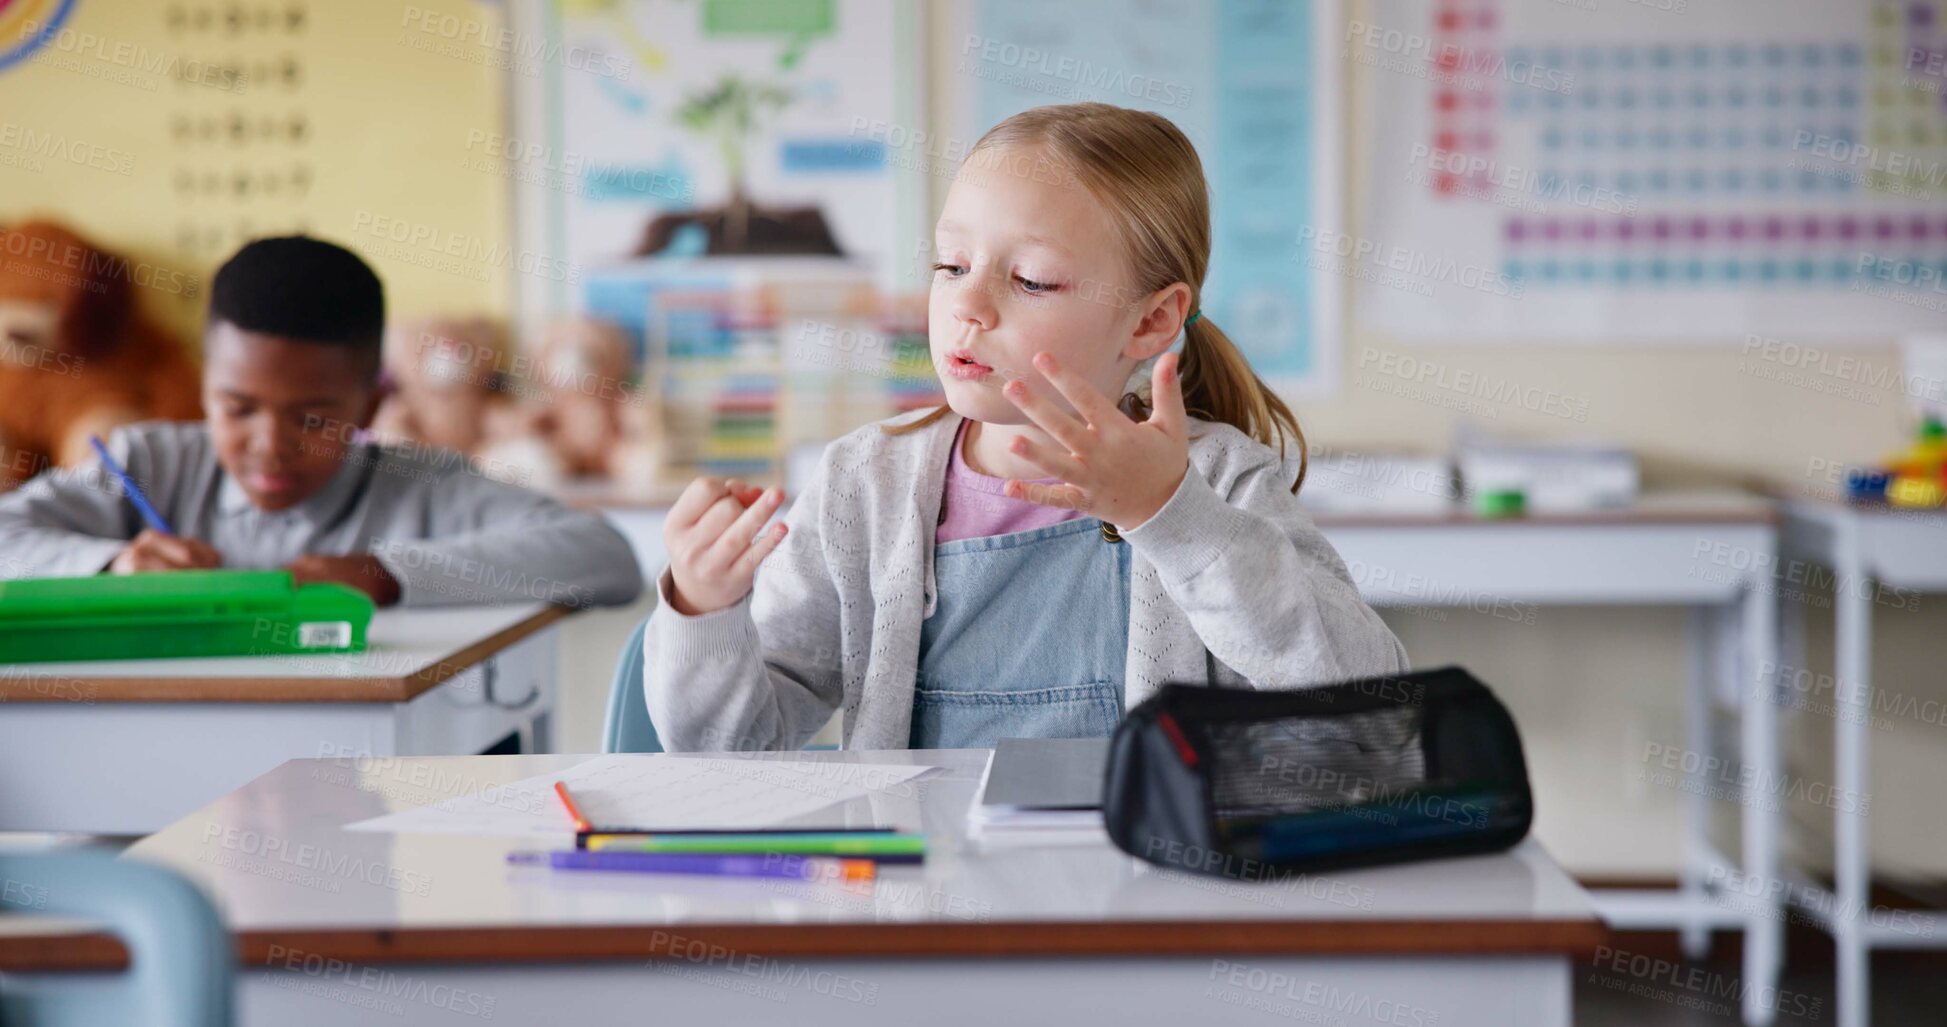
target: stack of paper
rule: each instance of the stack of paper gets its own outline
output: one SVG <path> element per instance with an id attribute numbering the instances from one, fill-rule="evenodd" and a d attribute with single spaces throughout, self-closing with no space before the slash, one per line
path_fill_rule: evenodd
<path id="1" fill-rule="evenodd" d="M 1624 445 L 1603 443 L 1513 443 L 1469 438 L 1457 447 L 1456 459 L 1467 495 L 1501 491 L 1521 491 L 1527 510 L 1532 513 L 1571 513 L 1631 505 L 1638 496 L 1640 477 L 1637 459 Z"/>
<path id="2" fill-rule="evenodd" d="M 1313 510 L 1350 513 L 1438 513 L 1452 508 L 1458 491 L 1451 463 L 1445 457 L 1355 452 L 1318 447 L 1311 449 L 1306 480 L 1299 497 L 1302 504 Z"/>
<path id="3" fill-rule="evenodd" d="M 1107 738 L 1081 739 L 1002 739 L 997 745 L 969 814 L 969 833 L 984 842 L 1100 842 L 1103 838 L 1102 793 L 1109 743 Z"/>

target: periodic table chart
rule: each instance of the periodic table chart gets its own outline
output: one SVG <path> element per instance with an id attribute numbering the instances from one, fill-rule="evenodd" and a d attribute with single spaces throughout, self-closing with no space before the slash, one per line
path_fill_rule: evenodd
<path id="1" fill-rule="evenodd" d="M 1947 321 L 1947 0 L 1374 0 L 1367 21 L 1347 24 L 1344 57 L 1365 86 L 1359 123 L 1375 133 L 1353 178 L 1360 198 L 1359 226 L 1320 251 L 1355 282 L 1355 313 L 1365 325 L 1406 338 L 1458 341 L 1732 341 L 1750 334 L 1823 341 L 1882 341 Z"/>

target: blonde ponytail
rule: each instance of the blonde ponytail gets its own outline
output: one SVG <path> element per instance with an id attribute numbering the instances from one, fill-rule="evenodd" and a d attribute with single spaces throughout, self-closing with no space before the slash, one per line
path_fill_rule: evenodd
<path id="1" fill-rule="evenodd" d="M 1186 413 L 1201 420 L 1231 425 L 1267 447 L 1275 446 L 1283 458 L 1295 447 L 1300 466 L 1290 492 L 1296 495 L 1309 469 L 1305 438 L 1295 416 L 1281 398 L 1258 378 L 1239 349 L 1206 315 L 1186 325 L 1179 367 Z M 1118 406 L 1134 420 L 1147 419 L 1152 408 L 1147 381 L 1138 392 L 1125 395 Z"/>
<path id="2" fill-rule="evenodd" d="M 1228 424 L 1266 446 L 1275 446 L 1282 457 L 1288 455 L 1287 442 L 1296 449 L 1300 467 L 1290 491 L 1296 495 L 1309 469 L 1304 435 L 1293 412 L 1252 370 L 1243 354 L 1222 330 L 1205 315 L 1186 327 L 1180 370 L 1186 412 L 1203 420 Z"/>

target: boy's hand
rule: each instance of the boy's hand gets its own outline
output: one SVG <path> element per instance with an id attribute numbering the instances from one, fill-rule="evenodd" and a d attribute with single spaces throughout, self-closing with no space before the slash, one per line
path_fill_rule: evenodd
<path id="1" fill-rule="evenodd" d="M 1188 468 L 1187 424 L 1176 353 L 1163 355 L 1152 371 L 1152 411 L 1147 420 L 1136 423 L 1084 379 L 1059 366 L 1051 353 L 1037 353 L 1033 365 L 1063 394 L 1080 417 L 1033 393 L 1019 378 L 1003 386 L 1003 392 L 1033 423 L 1055 439 L 1055 447 L 1016 436 L 1009 449 L 1062 481 L 1052 485 L 1010 479 L 1003 488 L 1007 496 L 1049 506 L 1080 510 L 1123 529 L 1138 528 L 1166 504 L 1179 486 Z"/>
<path id="2" fill-rule="evenodd" d="M 740 480 L 703 477 L 691 482 L 672 507 L 664 528 L 664 541 L 670 555 L 673 606 L 680 614 L 694 616 L 732 606 L 751 590 L 758 565 L 785 537 L 786 527 L 782 522 L 758 534 L 783 500 L 782 489 L 755 489 Z"/>
<path id="3" fill-rule="evenodd" d="M 307 554 L 296 559 L 288 567 L 298 585 L 314 582 L 335 582 L 355 588 L 367 594 L 379 606 L 388 606 L 397 603 L 401 597 L 402 587 L 377 558 L 369 554 L 338 556 Z"/>
<path id="4" fill-rule="evenodd" d="M 114 559 L 107 568 L 108 572 L 120 575 L 149 572 L 217 568 L 222 565 L 221 555 L 215 548 L 199 540 L 171 535 L 145 528 Z"/>

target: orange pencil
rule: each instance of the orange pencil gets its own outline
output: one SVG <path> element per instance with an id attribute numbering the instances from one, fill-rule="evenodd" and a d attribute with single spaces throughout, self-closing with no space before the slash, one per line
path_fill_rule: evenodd
<path id="1" fill-rule="evenodd" d="M 554 786 L 554 790 L 573 821 L 577 832 L 586 832 L 592 829 L 590 823 L 584 816 L 566 786 L 565 782 L 557 781 Z"/>

